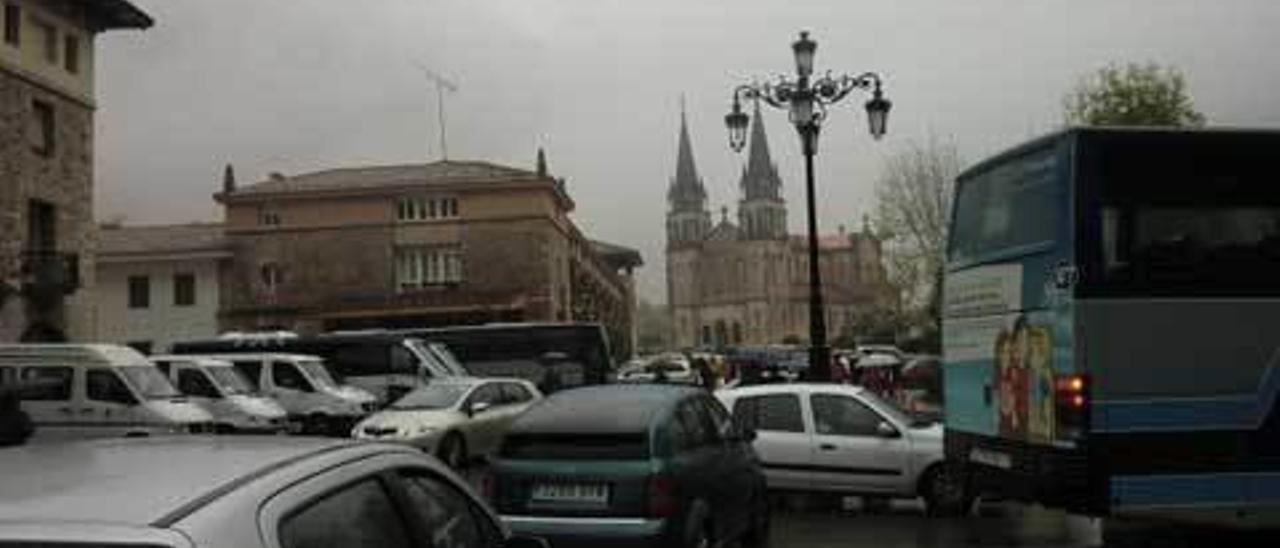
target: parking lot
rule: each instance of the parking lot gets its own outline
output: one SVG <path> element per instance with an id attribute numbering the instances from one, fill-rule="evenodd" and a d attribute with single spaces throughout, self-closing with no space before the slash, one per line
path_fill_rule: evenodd
<path id="1" fill-rule="evenodd" d="M 775 505 L 772 544 L 776 547 L 832 548 L 845 547 L 906 548 L 977 546 L 1079 547 L 1101 545 L 1100 528 L 1096 520 L 1063 514 L 1059 512 L 1013 505 L 985 505 L 975 517 L 944 519 L 926 517 L 920 504 L 909 501 L 895 502 L 890 509 L 874 512 L 863 511 L 856 500 L 848 500 L 845 508 L 796 507 L 792 505 Z"/>

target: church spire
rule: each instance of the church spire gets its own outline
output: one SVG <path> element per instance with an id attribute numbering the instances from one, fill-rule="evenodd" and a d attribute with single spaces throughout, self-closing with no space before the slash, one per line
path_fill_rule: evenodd
<path id="1" fill-rule="evenodd" d="M 706 192 L 702 180 L 697 173 L 688 129 L 683 97 L 681 97 L 681 117 L 675 177 L 672 179 L 668 195 L 673 210 L 700 210 L 705 208 Z"/>
<path id="2" fill-rule="evenodd" d="M 771 158 L 758 100 L 754 108 L 747 165 L 742 176 L 741 184 L 746 200 L 765 199 L 780 199 L 781 181 L 777 173 L 776 167 Z"/>

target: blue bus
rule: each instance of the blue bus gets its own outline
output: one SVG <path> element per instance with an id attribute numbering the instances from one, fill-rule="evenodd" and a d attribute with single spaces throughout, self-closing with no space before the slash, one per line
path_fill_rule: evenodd
<path id="1" fill-rule="evenodd" d="M 1280 526 L 1280 417 L 1275 400 L 1280 388 L 1280 176 L 1280 133 L 1259 131 L 1072 128 L 1032 141 L 977 164 L 957 177 L 947 254 L 943 308 L 944 389 L 947 460 L 969 492 L 1037 503 L 1093 516 L 1247 528 Z"/>

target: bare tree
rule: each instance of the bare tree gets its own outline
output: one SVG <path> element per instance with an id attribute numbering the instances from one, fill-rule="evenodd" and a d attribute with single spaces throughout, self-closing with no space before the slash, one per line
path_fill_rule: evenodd
<path id="1" fill-rule="evenodd" d="M 936 318 L 947 231 L 954 181 L 962 166 L 962 160 L 954 144 L 949 142 L 940 143 L 931 137 L 927 143 L 912 142 L 889 157 L 876 183 L 876 226 L 885 243 L 889 274 L 902 292 L 903 313 L 914 311 Z"/>

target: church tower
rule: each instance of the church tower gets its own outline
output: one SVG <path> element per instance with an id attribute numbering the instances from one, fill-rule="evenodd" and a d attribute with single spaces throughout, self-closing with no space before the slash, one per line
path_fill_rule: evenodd
<path id="1" fill-rule="evenodd" d="M 754 108 L 747 164 L 740 178 L 740 185 L 743 195 L 738 207 L 739 227 L 746 240 L 760 240 L 785 238 L 787 233 L 786 208 L 781 192 L 782 182 L 777 172 L 776 166 L 771 159 L 758 101 Z"/>
<path id="2" fill-rule="evenodd" d="M 676 247 L 683 244 L 699 242 L 705 239 L 711 228 L 711 217 L 707 205 L 707 195 L 703 182 L 697 173 L 687 126 L 685 114 L 682 106 L 677 160 L 675 176 L 671 180 L 668 192 L 667 235 L 668 247 Z"/>

